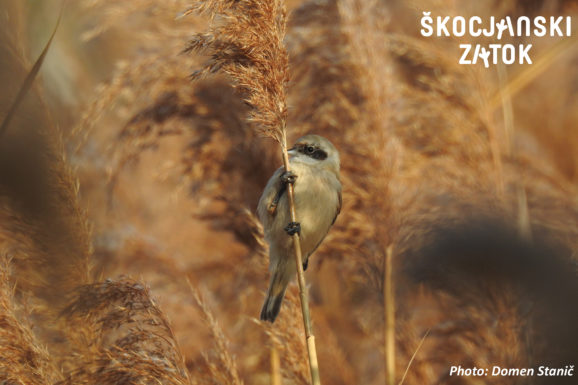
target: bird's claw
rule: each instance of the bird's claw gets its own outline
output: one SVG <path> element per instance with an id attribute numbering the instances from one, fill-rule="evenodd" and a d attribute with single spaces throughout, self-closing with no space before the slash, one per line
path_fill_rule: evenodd
<path id="1" fill-rule="evenodd" d="M 308 259 L 307 259 L 303 262 L 302 266 L 304 271 L 306 271 L 308 267 Z"/>
<path id="2" fill-rule="evenodd" d="M 293 236 L 295 234 L 300 234 L 301 232 L 301 226 L 299 222 L 291 222 L 283 229 L 291 236 Z"/>
<path id="3" fill-rule="evenodd" d="M 284 171 L 280 176 L 281 181 L 286 184 L 294 184 L 297 178 L 297 175 L 291 171 Z"/>

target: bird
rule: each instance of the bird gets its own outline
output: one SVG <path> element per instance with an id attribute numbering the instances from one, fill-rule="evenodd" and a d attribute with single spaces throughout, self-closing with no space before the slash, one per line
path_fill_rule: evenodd
<path id="1" fill-rule="evenodd" d="M 293 147 L 288 150 L 289 160 L 289 172 L 282 166 L 276 170 L 268 182 L 258 203 L 257 214 L 263 225 L 265 239 L 269 246 L 269 261 L 270 281 L 266 297 L 259 319 L 273 323 L 278 316 L 287 286 L 297 272 L 294 254 L 292 235 L 298 232 L 300 236 L 303 261 L 303 270 L 307 269 L 309 258 L 321 243 L 336 220 L 341 210 L 342 202 L 342 187 L 339 176 L 340 170 L 340 160 L 338 151 L 330 141 L 322 136 L 310 134 L 298 139 Z M 293 184 L 295 209 L 299 223 L 293 223 L 290 216 L 287 189 L 289 183 Z"/>

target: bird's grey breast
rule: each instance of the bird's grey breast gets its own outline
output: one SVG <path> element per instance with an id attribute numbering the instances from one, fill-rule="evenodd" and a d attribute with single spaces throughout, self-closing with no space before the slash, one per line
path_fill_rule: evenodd
<path id="1" fill-rule="evenodd" d="M 325 236 L 329 230 L 335 217 L 339 201 L 339 194 L 341 186 L 337 177 L 333 172 L 304 165 L 297 164 L 293 166 L 294 171 L 298 176 L 295 186 L 295 203 L 298 220 L 301 224 L 302 251 L 306 255 L 312 252 Z"/>

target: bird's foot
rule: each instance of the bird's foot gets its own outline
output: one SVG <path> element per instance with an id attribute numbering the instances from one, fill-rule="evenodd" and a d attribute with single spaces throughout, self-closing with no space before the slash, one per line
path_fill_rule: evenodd
<path id="1" fill-rule="evenodd" d="M 299 222 L 291 222 L 283 229 L 291 236 L 293 236 L 295 234 L 300 234 L 301 232 L 301 226 Z"/>
<path id="2" fill-rule="evenodd" d="M 306 271 L 308 266 L 308 259 L 306 259 L 303 263 L 303 270 Z"/>
<path id="3" fill-rule="evenodd" d="M 286 184 L 294 184 L 297 178 L 297 175 L 291 171 L 284 171 L 280 176 L 281 181 Z"/>

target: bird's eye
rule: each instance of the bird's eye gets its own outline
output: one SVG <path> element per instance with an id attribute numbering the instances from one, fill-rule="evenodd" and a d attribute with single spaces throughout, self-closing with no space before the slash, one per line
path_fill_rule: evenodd
<path id="1" fill-rule="evenodd" d="M 308 146 L 305 148 L 306 154 L 313 154 L 315 151 L 315 147 L 311 146 Z"/>

